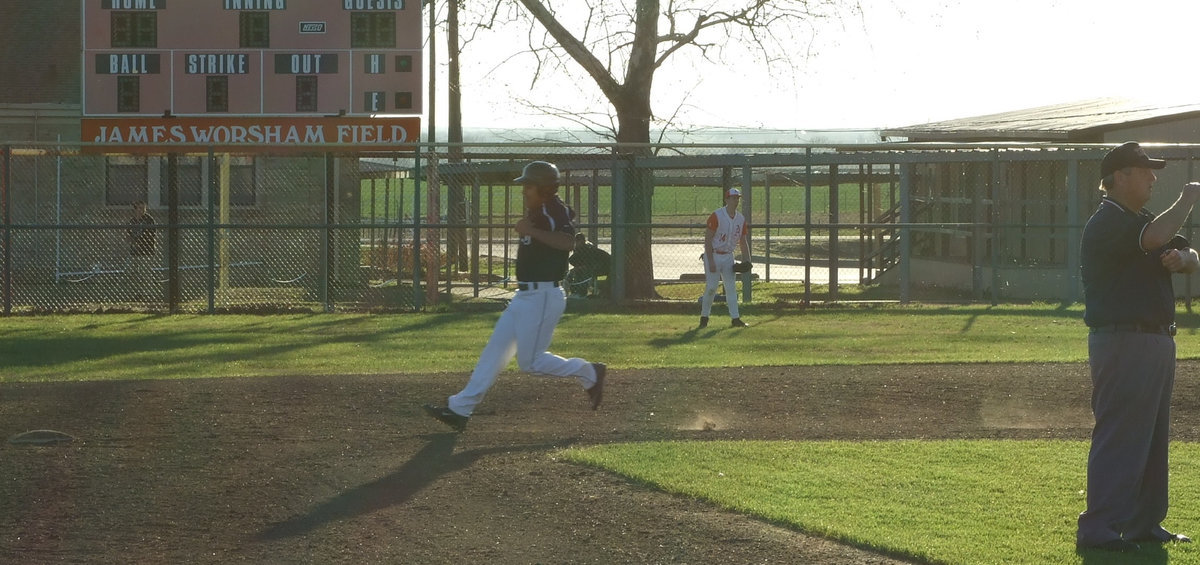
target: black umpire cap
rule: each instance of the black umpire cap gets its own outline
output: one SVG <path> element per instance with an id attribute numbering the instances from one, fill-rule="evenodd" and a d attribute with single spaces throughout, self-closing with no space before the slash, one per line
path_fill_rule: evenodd
<path id="1" fill-rule="evenodd" d="M 1154 169 L 1161 169 L 1165 167 L 1167 161 L 1160 159 L 1154 159 L 1149 157 L 1137 142 L 1130 141 L 1122 144 L 1108 152 L 1104 157 L 1101 164 L 1101 176 L 1106 177 L 1121 169 L 1128 167 L 1142 167 Z"/>

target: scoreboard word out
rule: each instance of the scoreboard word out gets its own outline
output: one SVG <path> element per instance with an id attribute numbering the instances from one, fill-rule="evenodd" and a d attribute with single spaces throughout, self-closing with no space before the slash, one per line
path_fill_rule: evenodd
<path id="1" fill-rule="evenodd" d="M 171 116 L 225 118 L 402 115 L 415 116 L 423 113 L 422 21 L 420 0 L 83 0 L 83 117 L 156 117 Z"/>

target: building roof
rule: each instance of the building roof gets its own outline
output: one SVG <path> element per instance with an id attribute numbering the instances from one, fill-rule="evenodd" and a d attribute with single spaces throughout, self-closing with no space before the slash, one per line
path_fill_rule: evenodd
<path id="1" fill-rule="evenodd" d="M 1045 141 L 1068 142 L 1101 142 L 1106 131 L 1200 116 L 1200 103 L 1171 103 L 1153 102 L 1124 98 L 1100 98 L 1095 99 L 916 125 L 882 131 L 884 139 L 904 137 L 911 141 Z"/>

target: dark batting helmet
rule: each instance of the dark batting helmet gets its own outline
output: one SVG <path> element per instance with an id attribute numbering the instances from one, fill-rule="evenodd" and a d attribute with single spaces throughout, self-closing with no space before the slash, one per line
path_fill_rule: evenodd
<path id="1" fill-rule="evenodd" d="M 542 187 L 557 187 L 559 182 L 559 173 L 556 165 L 543 161 L 532 161 L 525 166 L 521 176 L 515 179 L 514 182 Z"/>

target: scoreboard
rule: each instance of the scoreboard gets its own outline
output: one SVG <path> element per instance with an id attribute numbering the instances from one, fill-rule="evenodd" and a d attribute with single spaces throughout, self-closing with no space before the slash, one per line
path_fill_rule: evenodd
<path id="1" fill-rule="evenodd" d="M 167 141 L 197 142 L 188 135 L 192 131 L 250 131 L 283 121 L 309 131 L 316 124 L 336 128 L 338 117 L 357 128 L 381 114 L 393 117 L 372 120 L 390 136 L 369 136 L 366 145 L 406 141 L 392 138 L 398 130 L 410 142 L 417 138 L 424 105 L 421 0 L 82 0 L 83 141 L 114 142 L 145 138 L 152 127 L 183 134 L 167 136 Z M 333 133 L 315 136 L 320 139 L 345 139 Z"/>

